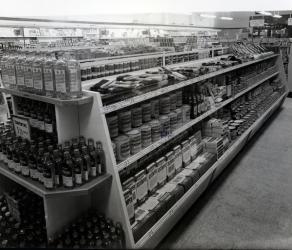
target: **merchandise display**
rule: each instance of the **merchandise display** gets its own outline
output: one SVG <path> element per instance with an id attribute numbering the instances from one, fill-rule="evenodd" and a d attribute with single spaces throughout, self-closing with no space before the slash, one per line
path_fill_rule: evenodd
<path id="1" fill-rule="evenodd" d="M 134 36 L 135 28 L 111 28 L 110 24 L 102 29 L 96 25 L 80 34 L 70 33 L 72 40 L 62 37 L 68 34 L 60 28 L 62 38 L 41 43 L 41 36 L 34 42 L 23 45 L 24 49 L 5 50 L 0 62 L 2 84 L 0 91 L 11 96 L 12 112 L 7 120 L 0 124 L 0 188 L 3 193 L 0 197 L 0 247 L 25 248 L 32 247 L 90 249 L 154 248 L 165 236 L 275 111 L 281 106 L 287 94 L 287 85 L 282 59 L 276 50 L 272 52 L 262 43 L 243 41 L 229 43 L 229 47 L 223 47 L 218 38 L 218 30 L 198 30 L 191 27 L 169 27 L 143 28 Z M 93 38 L 85 39 L 86 32 Z M 34 31 L 45 31 L 42 27 Z M 79 30 L 68 28 L 68 32 Z"/>

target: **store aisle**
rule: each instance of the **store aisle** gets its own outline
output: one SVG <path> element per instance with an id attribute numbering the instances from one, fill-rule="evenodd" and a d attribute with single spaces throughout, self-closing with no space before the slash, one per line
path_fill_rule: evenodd
<path id="1" fill-rule="evenodd" d="M 169 248 L 180 249 L 208 249 L 212 248 L 221 249 L 233 248 L 250 249 L 284 249 L 292 249 L 292 123 L 292 99 L 286 99 L 282 109 L 272 117 L 233 161 L 201 197 L 162 242 L 158 248 L 164 249 Z"/>

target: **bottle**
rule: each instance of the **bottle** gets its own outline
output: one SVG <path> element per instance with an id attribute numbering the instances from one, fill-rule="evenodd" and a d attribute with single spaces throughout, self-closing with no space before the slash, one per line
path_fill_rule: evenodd
<path id="1" fill-rule="evenodd" d="M 43 73 L 43 69 L 42 67 L 44 59 L 41 53 L 36 53 L 36 56 L 33 61 L 33 92 L 36 94 L 40 95 L 44 95 L 44 90 Z"/>
<path id="2" fill-rule="evenodd" d="M 74 184 L 73 179 L 73 162 L 68 151 L 66 151 L 65 153 L 64 151 L 64 156 L 65 164 L 63 165 L 62 172 L 63 186 L 67 188 L 73 188 Z"/>
<path id="3" fill-rule="evenodd" d="M 10 54 L 8 58 L 6 66 L 8 69 L 8 73 L 9 87 L 12 89 L 16 89 L 16 78 L 15 65 L 17 58 L 14 54 Z"/>
<path id="4" fill-rule="evenodd" d="M 43 167 L 44 161 L 44 152 L 43 143 L 40 142 L 39 145 L 37 160 L 37 171 L 38 181 L 41 183 L 43 183 L 43 169 L 44 165 Z"/>
<path id="5" fill-rule="evenodd" d="M 43 177 L 44 185 L 46 189 L 52 189 L 54 188 L 55 172 L 54 166 L 53 162 L 49 159 L 47 159 L 44 165 Z M 49 154 L 45 155 L 48 157 L 49 157 Z"/>
<path id="6" fill-rule="evenodd" d="M 90 170 L 91 165 L 90 156 L 88 155 L 87 148 L 86 146 L 82 146 L 83 165 L 83 181 L 86 182 L 89 180 L 89 176 Z"/>
<path id="7" fill-rule="evenodd" d="M 25 91 L 29 92 L 33 92 L 33 69 L 32 65 L 34 60 L 34 54 L 31 52 L 27 52 L 26 55 L 26 59 L 24 61 L 24 77 L 25 85 L 24 87 Z"/>
<path id="8" fill-rule="evenodd" d="M 68 81 L 69 93 L 70 98 L 78 98 L 82 96 L 81 83 L 81 78 L 80 65 L 78 61 L 72 58 L 68 60 L 67 59 L 66 68 L 67 69 L 66 72 Z"/>
<path id="9" fill-rule="evenodd" d="M 83 184 L 83 166 L 83 162 L 81 156 L 80 158 L 80 154 L 79 149 L 74 149 L 74 177 L 75 183 L 78 187 L 79 186 Z"/>
<path id="10" fill-rule="evenodd" d="M 38 122 L 36 109 L 38 105 L 37 106 L 37 102 L 32 100 L 31 102 L 30 109 L 30 116 L 29 123 L 30 121 L 31 130 L 33 137 L 37 137 L 38 131 L 39 131 L 38 126 Z"/>
<path id="11" fill-rule="evenodd" d="M 27 159 L 27 155 L 28 151 L 26 150 L 27 146 L 26 148 L 26 144 L 24 141 L 21 145 L 21 147 L 19 155 L 20 162 L 21 168 L 21 174 L 26 177 L 29 177 L 30 175 L 30 173 Z"/>
<path id="12" fill-rule="evenodd" d="M 18 144 L 15 139 L 14 145 L 14 149 L 12 153 L 12 159 L 14 167 L 13 169 L 16 174 L 21 174 L 21 167 L 20 163 L 19 154 Z"/>
<path id="13" fill-rule="evenodd" d="M 39 103 L 38 105 L 37 114 L 37 125 L 40 135 L 43 136 L 45 135 L 45 130 L 44 113 L 44 109 L 43 104 Z"/>
<path id="14" fill-rule="evenodd" d="M 29 170 L 30 176 L 33 180 L 38 180 L 38 176 L 37 161 L 36 159 L 37 153 L 36 147 L 34 143 L 32 144 L 31 144 L 29 152 L 28 161 Z"/>
<path id="15" fill-rule="evenodd" d="M 55 173 L 54 178 L 55 176 L 54 182 L 56 187 L 58 187 L 62 185 L 62 163 L 63 165 L 62 158 L 60 156 L 59 150 L 57 149 L 56 148 L 53 152 L 53 156 L 55 168 Z"/>
<path id="16" fill-rule="evenodd" d="M 55 97 L 56 93 L 55 86 L 56 88 L 54 73 L 54 65 L 56 61 L 56 60 L 52 55 L 52 54 L 48 52 L 46 55 L 46 58 L 43 65 L 44 79 L 45 95 L 51 97 Z"/>
<path id="17" fill-rule="evenodd" d="M 96 144 L 96 148 L 95 152 L 96 152 L 97 165 L 97 169 L 98 175 L 101 175 L 105 173 L 105 156 L 104 151 L 102 145 L 103 144 L 99 141 L 97 141 Z"/>
<path id="18" fill-rule="evenodd" d="M 51 138 L 53 137 L 53 111 L 52 111 L 54 107 L 55 106 L 53 106 L 49 104 L 47 104 L 46 109 L 46 111 L 44 117 L 44 122 L 45 132 L 48 137 Z"/>
<path id="19" fill-rule="evenodd" d="M 9 85 L 9 69 L 7 62 L 8 64 L 8 60 L 9 56 L 6 54 L 4 54 L 1 60 L 1 73 L 3 86 L 6 88 L 7 88 L 11 87 Z"/>
<path id="20" fill-rule="evenodd" d="M 89 172 L 90 177 L 96 177 L 97 175 L 97 158 L 95 150 L 94 151 L 94 146 L 90 143 L 88 143 L 88 149 L 90 157 L 91 165 L 90 170 L 90 174 Z"/>
<path id="21" fill-rule="evenodd" d="M 17 60 L 15 64 L 16 76 L 16 80 L 17 88 L 19 91 L 23 91 L 24 89 L 25 84 L 24 81 L 24 65 L 25 59 L 24 54 L 20 53 Z"/>
<path id="22" fill-rule="evenodd" d="M 67 99 L 68 97 L 68 91 L 66 77 L 66 63 L 63 59 L 59 58 L 54 64 L 55 86 L 56 92 L 56 96 L 61 99 Z"/>

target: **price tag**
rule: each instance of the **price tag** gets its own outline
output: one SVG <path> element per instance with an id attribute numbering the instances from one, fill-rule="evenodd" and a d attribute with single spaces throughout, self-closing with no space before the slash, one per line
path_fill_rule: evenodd
<path id="1" fill-rule="evenodd" d="M 29 119 L 24 117 L 21 117 L 16 115 L 12 115 L 13 122 L 16 135 L 22 137 L 22 138 L 30 140 L 31 139 L 30 126 Z"/>
<path id="2" fill-rule="evenodd" d="M 250 27 L 260 27 L 264 26 L 264 19 L 252 19 L 254 20 L 250 20 Z"/>
<path id="3" fill-rule="evenodd" d="M 288 18 L 288 26 L 292 26 L 292 18 Z"/>

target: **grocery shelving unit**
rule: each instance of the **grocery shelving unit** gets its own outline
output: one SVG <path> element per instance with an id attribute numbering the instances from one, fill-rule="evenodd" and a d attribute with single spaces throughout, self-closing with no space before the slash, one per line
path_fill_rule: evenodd
<path id="1" fill-rule="evenodd" d="M 282 61 L 279 55 L 274 54 L 260 59 L 250 61 L 220 70 L 156 90 L 115 103 L 107 106 L 103 106 L 101 95 L 97 92 L 93 92 L 88 90 L 84 90 L 85 95 L 94 96 L 93 104 L 90 103 L 92 116 L 88 116 L 84 110 L 86 106 L 83 106 L 83 115 L 90 118 L 87 122 L 82 124 L 87 127 L 85 129 L 90 135 L 95 129 L 95 124 L 99 124 L 99 130 L 103 137 L 97 138 L 102 141 L 107 153 L 107 162 L 108 170 L 113 177 L 112 186 L 108 196 L 107 212 L 116 219 L 122 222 L 124 228 L 127 248 L 150 248 L 155 247 L 210 184 L 216 178 L 243 147 L 246 143 L 276 109 L 280 107 L 287 94 L 285 93 L 246 131 L 234 142 L 224 154 L 199 180 L 190 190 L 186 192 L 180 200 L 139 240 L 135 242 L 128 216 L 126 205 L 124 200 L 121 182 L 119 174 L 120 172 L 149 153 L 153 152 L 162 145 L 213 114 L 220 109 L 269 79 L 278 75 L 285 87 L 287 83 L 284 73 Z M 170 92 L 201 81 L 263 61 L 267 60 L 275 57 L 277 61 L 277 70 L 262 78 L 246 89 L 237 94 L 231 98 L 217 105 L 207 112 L 183 125 L 172 133 L 140 151 L 121 162 L 117 162 L 114 153 L 109 132 L 106 121 L 106 114 L 119 111 L 121 109 Z M 88 85 L 93 84 L 93 81 Z"/>

